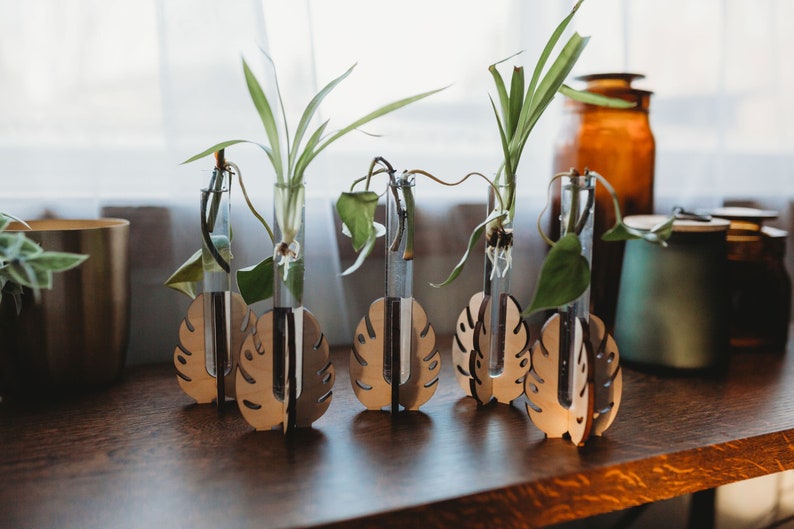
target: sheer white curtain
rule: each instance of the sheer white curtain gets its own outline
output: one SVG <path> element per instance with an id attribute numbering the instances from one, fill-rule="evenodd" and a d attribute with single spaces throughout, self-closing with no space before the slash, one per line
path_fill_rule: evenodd
<path id="1" fill-rule="evenodd" d="M 133 336 L 130 346 L 131 362 L 169 358 L 186 301 L 160 285 L 174 267 L 199 246 L 194 219 L 197 190 L 205 181 L 207 164 L 178 165 L 193 154 L 223 139 L 242 138 L 264 141 L 264 134 L 248 97 L 242 75 L 241 57 L 245 57 L 273 93 L 272 71 L 258 48 L 266 49 L 276 63 L 287 114 L 294 128 L 301 109 L 316 90 L 356 62 L 354 73 L 327 99 L 320 112 L 336 129 L 383 103 L 420 91 L 450 85 L 444 92 L 369 125 L 365 131 L 382 137 L 353 133 L 316 159 L 309 171 L 307 305 L 316 313 L 332 343 L 346 342 L 368 302 L 381 294 L 381 273 L 375 264 L 342 281 L 331 200 L 354 178 L 364 173 L 372 156 L 383 155 L 399 168 L 423 168 L 450 180 L 471 171 L 494 173 L 501 153 L 488 96 L 493 84 L 486 66 L 519 50 L 527 50 L 511 62 L 531 67 L 549 34 L 571 5 L 549 0 L 486 2 L 470 0 L 403 1 L 341 0 L 135 0 L 0 0 L 0 91 L 0 155 L 6 171 L 0 191 L 0 208 L 22 216 L 94 216 L 104 210 L 133 217 Z M 647 74 L 642 86 L 654 91 L 650 118 L 657 140 L 657 196 L 661 207 L 677 202 L 696 208 L 758 197 L 781 212 L 780 226 L 788 227 L 794 167 L 794 68 L 786 52 L 786 21 L 794 19 L 794 6 L 784 0 L 706 0 L 695 3 L 675 0 L 661 4 L 623 0 L 586 0 L 576 19 L 577 30 L 593 37 L 575 72 L 631 71 Z M 458 310 L 479 286 L 478 259 L 474 259 L 456 287 L 438 296 L 423 285 L 443 277 L 464 249 L 466 230 L 486 191 L 477 181 L 454 190 L 419 182 L 425 255 L 417 264 L 417 292 L 439 333 L 450 332 Z M 543 248 L 534 231 L 534 216 L 544 200 L 559 112 L 559 105 L 551 107 L 533 134 L 522 162 L 519 192 L 525 205 L 518 222 L 516 296 L 527 303 Z M 226 153 L 241 166 L 249 189 L 263 213 L 270 212 L 272 173 L 263 154 L 256 147 L 242 146 Z M 238 193 L 235 202 L 236 260 L 239 266 L 251 264 L 271 251 L 265 235 L 247 213 Z"/>

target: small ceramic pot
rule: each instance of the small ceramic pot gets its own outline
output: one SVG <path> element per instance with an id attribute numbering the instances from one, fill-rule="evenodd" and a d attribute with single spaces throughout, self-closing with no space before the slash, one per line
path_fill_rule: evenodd
<path id="1" fill-rule="evenodd" d="M 730 222 L 722 219 L 713 219 L 706 222 L 676 219 L 667 248 L 640 240 L 627 241 L 624 256 L 618 299 L 614 336 L 621 352 L 621 360 L 629 364 L 678 370 L 718 370 L 727 361 L 729 348 L 727 326 L 728 295 L 726 257 L 726 234 Z M 640 229 L 649 229 L 664 220 L 663 216 L 649 215 L 627 217 L 624 221 L 629 226 Z"/>

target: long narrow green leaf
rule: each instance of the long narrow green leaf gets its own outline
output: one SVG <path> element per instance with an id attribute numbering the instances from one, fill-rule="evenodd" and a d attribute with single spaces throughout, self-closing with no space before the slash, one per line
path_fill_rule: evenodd
<path id="1" fill-rule="evenodd" d="M 275 63 L 270 55 L 260 46 L 260 50 L 270 63 L 273 70 L 275 88 L 278 101 L 278 105 L 281 113 L 281 117 L 284 128 L 284 135 L 286 143 L 286 148 L 288 156 L 291 151 L 290 143 L 289 124 L 287 118 L 277 73 Z"/>
<path id="2" fill-rule="evenodd" d="M 310 155 L 307 160 L 306 165 L 310 162 L 321 152 L 335 141 L 350 132 L 377 118 L 434 94 L 443 90 L 447 87 L 433 90 L 410 97 L 402 99 L 379 108 L 338 131 L 323 141 Z"/>
<path id="3" fill-rule="evenodd" d="M 636 103 L 617 98 L 614 98 L 582 90 L 576 90 L 564 84 L 560 86 L 559 91 L 563 95 L 579 102 L 605 107 L 622 109 L 635 107 Z"/>
<path id="4" fill-rule="evenodd" d="M 524 104 L 524 72 L 523 67 L 514 67 L 511 82 L 511 87 L 509 97 L 509 110 L 506 121 L 507 137 L 512 138 L 515 134 L 520 118 L 520 114 Z"/>
<path id="5" fill-rule="evenodd" d="M 490 65 L 488 69 L 494 79 L 500 104 L 501 114 L 509 124 L 510 106 L 510 100 L 502 77 L 496 66 L 500 63 L 496 63 L 491 65 Z"/>
<path id="6" fill-rule="evenodd" d="M 568 41 L 547 72 L 540 83 L 533 98 L 529 113 L 525 116 L 519 124 L 520 134 L 516 134 L 515 144 L 511 146 L 511 151 L 514 157 L 513 163 L 515 167 L 521 156 L 526 141 L 538 120 L 549 105 L 574 66 L 589 41 L 589 37 L 581 37 L 578 33 L 574 33 Z"/>
<path id="7" fill-rule="evenodd" d="M 247 140 L 232 140 L 219 143 L 189 158 L 181 163 L 180 165 L 184 165 L 205 157 L 216 152 L 220 150 L 236 144 L 243 143 L 251 143 Z"/>
<path id="8" fill-rule="evenodd" d="M 544 76 L 537 88 L 530 106 L 530 122 L 537 121 L 536 108 L 544 108 L 548 103 L 556 94 L 572 70 L 589 41 L 589 37 L 583 37 L 575 32 L 569 39 Z"/>
<path id="9" fill-rule="evenodd" d="M 304 172 L 309 163 L 311 154 L 321 140 L 327 126 L 330 120 L 326 120 L 312 135 L 307 142 L 296 163 L 292 174 L 293 184 L 298 184 L 304 181 Z"/>
<path id="10" fill-rule="evenodd" d="M 278 129 L 270 104 L 261 87 L 258 81 L 243 58 L 243 67 L 246 81 L 251 98 L 257 110 L 266 133 L 272 154 L 270 156 L 273 163 L 278 182 L 285 182 L 284 173 Z"/>
<path id="11" fill-rule="evenodd" d="M 541 76 L 543 70 L 553 50 L 556 46 L 561 36 L 582 4 L 584 0 L 578 0 L 570 12 L 558 25 L 546 44 L 537 62 L 529 85 L 527 89 L 525 107 L 531 107 L 535 93 L 536 88 Z"/>
<path id="12" fill-rule="evenodd" d="M 351 74 L 356 65 L 354 64 L 344 73 L 330 82 L 314 96 L 304 111 L 297 128 L 291 150 L 289 154 L 289 166 L 291 172 L 294 169 L 301 143 L 304 135 L 311 121 L 319 106 L 326 96 L 340 83 Z"/>
<path id="13" fill-rule="evenodd" d="M 343 277 L 351 274 L 357 270 L 362 266 L 366 259 L 373 251 L 377 238 L 377 232 L 373 229 L 366 240 L 364 245 L 358 255 L 356 261 L 341 274 Z"/>
<path id="14" fill-rule="evenodd" d="M 499 134 L 505 162 L 505 171 L 507 175 L 514 174 L 512 167 L 509 150 L 509 142 L 505 134 L 502 122 L 500 118 L 493 99 L 489 97 L 497 122 Z"/>
<path id="15" fill-rule="evenodd" d="M 446 279 L 441 283 L 429 283 L 436 288 L 445 286 L 451 283 L 460 275 L 471 252 L 481 237 L 488 223 L 496 219 L 505 216 L 503 215 L 496 215 L 490 214 L 484 221 L 475 227 L 470 236 L 466 251 L 458 263 Z"/>

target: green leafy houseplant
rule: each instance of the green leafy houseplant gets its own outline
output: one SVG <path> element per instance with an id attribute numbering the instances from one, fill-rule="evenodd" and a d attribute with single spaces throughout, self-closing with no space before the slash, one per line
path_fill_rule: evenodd
<path id="1" fill-rule="evenodd" d="M 546 69 L 555 47 L 584 0 L 579 0 L 552 33 L 535 66 L 528 84 L 522 66 L 513 67 L 509 89 L 497 67 L 516 55 L 490 65 L 488 69 L 493 78 L 498 96 L 498 105 L 491 97 L 491 103 L 497 123 L 503 160 L 492 181 L 480 173 L 470 173 L 459 182 L 445 185 L 456 185 L 474 174 L 487 180 L 495 196 L 494 208 L 470 235 L 464 255 L 444 281 L 433 286 L 446 286 L 459 276 L 473 249 L 485 233 L 486 254 L 493 265 L 492 274 L 506 274 L 511 265 L 512 237 L 512 224 L 516 211 L 517 170 L 524 148 L 532 130 L 557 93 L 585 103 L 620 108 L 631 107 L 632 103 L 571 88 L 564 83 L 590 39 L 574 33 Z M 536 311 L 563 305 L 579 297 L 589 285 L 589 266 L 581 255 L 581 245 L 573 233 L 556 242 L 544 237 L 553 248 L 545 260 L 534 297 L 524 316 Z M 377 195 L 368 188 L 373 172 L 371 166 L 369 176 L 354 181 L 350 191 L 341 195 L 337 203 L 337 209 L 359 257 L 348 273 L 356 269 L 373 248 L 375 236 L 381 233 L 373 219 Z M 623 240 L 644 235 L 623 225 L 615 192 L 606 180 L 600 179 L 613 195 L 617 224 L 602 237 L 608 240 Z M 365 190 L 357 192 L 353 189 L 362 180 L 366 181 Z M 658 237 L 656 232 L 644 238 Z"/>
<path id="2" fill-rule="evenodd" d="M 264 128 L 267 142 L 263 143 L 247 140 L 231 140 L 218 143 L 182 163 L 189 163 L 239 143 L 251 143 L 261 148 L 267 156 L 275 172 L 277 189 L 275 200 L 275 217 L 281 233 L 281 240 L 277 241 L 271 228 L 248 200 L 249 208 L 264 226 L 274 245 L 274 256 L 266 258 L 258 264 L 238 271 L 237 280 L 240 293 L 249 305 L 270 296 L 273 291 L 262 285 L 273 285 L 274 263 L 278 266 L 283 266 L 285 274 L 292 264 L 301 260 L 301 250 L 296 244 L 296 237 L 301 228 L 301 212 L 304 202 L 304 185 L 305 171 L 318 154 L 347 134 L 384 115 L 443 90 L 436 89 L 396 101 L 378 108 L 338 130 L 327 132 L 330 120 L 326 120 L 310 133 L 310 126 L 321 103 L 338 85 L 352 73 L 355 65 L 323 87 L 310 101 L 303 112 L 293 136 L 290 131 L 277 81 L 275 87 L 278 98 L 279 119 L 249 65 L 243 60 L 243 70 L 249 93 Z M 194 279 L 197 271 L 194 265 L 192 274 L 186 274 L 185 269 L 190 267 L 189 260 L 165 284 L 171 285 L 177 280 Z"/>
<path id="3" fill-rule="evenodd" d="M 10 295 L 14 300 L 18 314 L 21 309 L 21 297 L 23 293 L 23 287 L 31 288 L 34 296 L 38 297 L 41 289 L 48 289 L 52 287 L 53 274 L 71 269 L 77 266 L 87 259 L 87 255 L 64 252 L 45 251 L 40 245 L 30 239 L 22 232 L 11 232 L 7 231 L 13 219 L 26 226 L 24 222 L 8 214 L 0 212 L 0 301 L 4 295 Z"/>

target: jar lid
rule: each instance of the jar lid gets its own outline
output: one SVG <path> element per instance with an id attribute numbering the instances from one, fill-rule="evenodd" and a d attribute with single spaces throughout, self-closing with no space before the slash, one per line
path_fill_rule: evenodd
<path id="1" fill-rule="evenodd" d="M 718 217 L 731 220 L 761 221 L 766 220 L 778 218 L 778 212 L 771 210 L 767 210 L 745 207 L 722 207 L 711 210 L 711 215 Z"/>
<path id="2" fill-rule="evenodd" d="M 645 74 L 622 72 L 616 72 L 614 73 L 597 73 L 578 76 L 574 79 L 587 82 L 591 81 L 606 80 L 616 80 L 625 82 L 626 84 L 630 84 L 635 80 L 645 79 Z"/>
<path id="3" fill-rule="evenodd" d="M 588 91 L 612 97 L 620 97 L 632 101 L 637 100 L 638 104 L 646 101 L 653 92 L 632 86 L 632 82 L 636 80 L 644 79 L 645 75 L 636 73 L 618 72 L 609 72 L 607 73 L 596 73 L 578 76 L 575 80 L 586 82 Z"/>
<path id="4" fill-rule="evenodd" d="M 691 233 L 714 232 L 725 231 L 730 227 L 730 223 L 727 219 L 712 218 L 707 221 L 684 219 L 675 220 L 673 224 L 673 232 L 684 232 Z M 625 217 L 623 220 L 626 225 L 632 228 L 643 230 L 650 230 L 656 226 L 666 221 L 669 217 L 662 215 L 636 215 Z"/>

